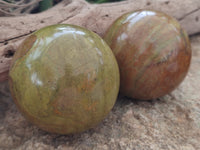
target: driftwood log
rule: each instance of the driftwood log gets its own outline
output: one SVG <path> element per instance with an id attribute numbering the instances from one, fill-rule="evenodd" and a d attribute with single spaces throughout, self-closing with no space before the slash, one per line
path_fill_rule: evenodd
<path id="1" fill-rule="evenodd" d="M 9 68 L 10 62 L 15 51 L 16 51 L 17 47 L 28 35 L 37 30 L 45 26 L 55 24 L 65 23 L 79 25 L 83 27 L 87 28 L 95 32 L 101 36 L 103 36 L 105 32 L 112 22 L 118 17 L 123 14 L 127 12 L 132 11 L 139 9 L 153 9 L 162 11 L 174 17 L 180 21 L 181 25 L 185 28 L 189 35 L 193 35 L 200 32 L 200 1 L 198 0 L 139 0 L 129 0 L 120 2 L 103 4 L 90 4 L 82 0 L 63 0 L 63 1 L 51 9 L 42 13 L 15 17 L 1 17 L 0 20 L 0 81 L 3 81 L 7 79 Z"/>

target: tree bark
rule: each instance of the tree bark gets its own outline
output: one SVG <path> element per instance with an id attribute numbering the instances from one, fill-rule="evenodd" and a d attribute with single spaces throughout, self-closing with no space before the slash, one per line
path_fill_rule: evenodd
<path id="1" fill-rule="evenodd" d="M 186 1 L 178 0 L 130 0 L 119 2 L 114 3 L 98 4 L 90 4 L 82 0 L 65 0 L 60 3 L 54 7 L 44 12 L 37 14 L 31 14 L 23 16 L 11 17 L 1 17 L 0 20 L 0 81 L 6 80 L 8 76 L 9 67 L 12 57 L 18 46 L 23 40 L 25 38 L 33 32 L 43 27 L 54 24 L 59 24 L 63 23 L 79 25 L 95 32 L 101 36 L 103 36 L 105 32 L 115 19 L 125 13 L 139 9 L 153 9 L 157 10 L 162 11 L 176 18 L 190 35 L 200 33 L 200 0 L 184 0 Z"/>

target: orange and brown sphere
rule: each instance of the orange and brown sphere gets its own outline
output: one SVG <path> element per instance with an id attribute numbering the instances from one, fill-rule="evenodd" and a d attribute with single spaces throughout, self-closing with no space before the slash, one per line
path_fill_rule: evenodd
<path id="1" fill-rule="evenodd" d="M 123 95 L 137 99 L 147 100 L 157 98 L 166 94 L 172 91 L 180 84 L 187 74 L 190 63 L 191 57 L 191 48 L 190 44 L 189 39 L 186 33 L 181 27 L 179 23 L 173 18 L 161 12 L 154 11 L 150 10 L 139 10 L 134 12 L 128 13 L 123 15 L 114 22 L 108 30 L 104 38 L 113 51 L 117 59 L 120 70 L 120 91 Z"/>

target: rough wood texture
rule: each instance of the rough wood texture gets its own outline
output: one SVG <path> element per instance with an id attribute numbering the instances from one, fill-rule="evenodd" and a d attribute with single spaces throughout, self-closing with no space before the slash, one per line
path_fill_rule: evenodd
<path id="1" fill-rule="evenodd" d="M 151 101 L 139 101 L 128 99 L 123 97 L 119 97 L 116 104 L 111 112 L 105 120 L 100 125 L 93 129 L 80 134 L 64 136 L 46 133 L 29 123 L 23 118 L 16 108 L 11 99 L 6 82 L 0 84 L 0 150 L 199 150 L 200 148 L 200 80 L 199 75 L 200 77 L 200 36 L 198 37 L 193 37 L 192 40 L 193 55 L 192 62 L 189 73 L 184 81 L 180 86 L 180 87 L 173 92 L 159 99 Z"/>
<path id="2" fill-rule="evenodd" d="M 200 13 L 200 0 L 189 0 L 185 1 L 179 0 L 130 0 L 114 3 L 97 5 L 88 3 L 83 0 L 64 0 L 64 1 L 51 9 L 45 12 L 38 14 L 22 16 L 14 17 L 1 17 L 0 20 L 0 77 L 0 81 L 7 79 L 7 76 L 10 62 L 13 54 L 16 50 L 17 46 L 21 43 L 21 41 L 31 33 L 36 30 L 48 25 L 62 23 L 67 23 L 79 25 L 87 28 L 97 33 L 102 37 L 104 33 L 113 21 L 118 17 L 124 13 L 138 9 L 142 9 L 146 8 L 151 9 L 160 10 L 178 19 L 182 25 L 190 35 L 192 35 L 200 32 L 200 23 L 199 19 Z"/>

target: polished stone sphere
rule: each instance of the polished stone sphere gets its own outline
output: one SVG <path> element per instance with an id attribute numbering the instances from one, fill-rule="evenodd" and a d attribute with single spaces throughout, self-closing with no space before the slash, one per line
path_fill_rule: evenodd
<path id="1" fill-rule="evenodd" d="M 64 24 L 62 25 L 52 25 L 39 30 L 28 37 L 19 47 L 14 56 L 9 73 L 9 83 L 12 96 L 21 113 L 32 123 L 36 125 L 40 128 L 49 132 L 62 134 L 79 133 L 95 126 L 105 118 L 112 108 L 116 100 L 119 89 L 119 71 L 116 59 L 108 45 L 96 34 L 86 29 L 77 26 Z"/>
<path id="2" fill-rule="evenodd" d="M 186 33 L 181 27 L 179 23 L 173 18 L 161 12 L 150 10 L 137 10 L 139 11 L 132 12 L 125 14 L 120 17 L 113 23 L 105 34 L 104 39 L 113 51 L 117 59 L 120 71 L 120 93 L 128 97 L 144 100 L 154 99 L 162 96 L 169 93 L 173 90 L 182 82 L 186 75 L 188 71 L 190 65 L 191 55 L 191 48 L 190 43 L 188 37 Z"/>

